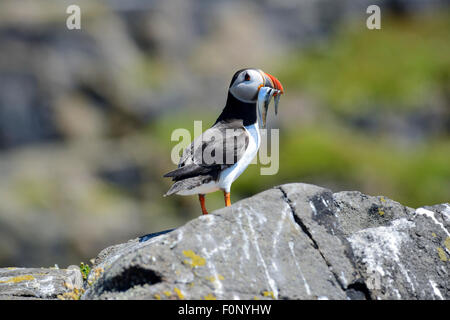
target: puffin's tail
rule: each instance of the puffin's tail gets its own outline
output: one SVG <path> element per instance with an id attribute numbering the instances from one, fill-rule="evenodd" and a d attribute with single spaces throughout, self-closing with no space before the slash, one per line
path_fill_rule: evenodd
<path id="1" fill-rule="evenodd" d="M 180 185 L 180 183 L 178 183 L 182 181 L 178 181 L 179 182 L 175 182 L 170 188 L 163 196 L 164 197 L 171 195 L 181 190 Z"/>
<path id="2" fill-rule="evenodd" d="M 215 178 L 209 175 L 204 175 L 202 176 L 198 176 L 187 178 L 182 180 L 176 181 L 164 195 L 164 197 L 171 195 L 180 191 L 186 191 L 191 190 L 202 185 L 211 181 Z"/>

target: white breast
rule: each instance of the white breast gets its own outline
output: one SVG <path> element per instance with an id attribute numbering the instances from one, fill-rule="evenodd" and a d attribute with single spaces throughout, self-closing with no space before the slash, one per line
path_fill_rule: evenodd
<path id="1" fill-rule="evenodd" d="M 230 192 L 231 184 L 236 180 L 252 161 L 256 155 L 259 149 L 260 145 L 260 134 L 259 130 L 258 123 L 254 123 L 256 124 L 244 127 L 249 134 L 249 142 L 247 148 L 244 153 L 241 159 L 232 166 L 222 171 L 220 175 L 218 184 L 220 189 Z"/>

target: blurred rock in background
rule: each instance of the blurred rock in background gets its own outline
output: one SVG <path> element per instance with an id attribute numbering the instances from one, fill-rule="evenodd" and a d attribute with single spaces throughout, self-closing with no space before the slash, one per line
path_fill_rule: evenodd
<path id="1" fill-rule="evenodd" d="M 377 1 L 287 0 L 281 1 L 133 0 L 77 1 L 82 13 L 81 30 L 68 30 L 66 8 L 73 2 L 40 0 L 19 1 L 7 0 L 0 4 L 0 266 L 66 266 L 88 260 L 106 246 L 145 234 L 175 227 L 200 214 L 196 197 L 161 197 L 171 183 L 161 176 L 175 167 L 170 160 L 172 130 L 183 127 L 193 131 L 193 120 L 203 120 L 204 128 L 212 124 L 225 103 L 227 87 L 234 71 L 245 66 L 258 67 L 277 76 L 286 88 L 278 119 L 269 113 L 269 125 L 280 130 L 280 172 L 273 176 L 259 176 L 259 166 L 251 166 L 234 185 L 234 201 L 279 184 L 297 181 L 318 184 L 336 190 L 351 189 L 374 195 L 383 194 L 412 207 L 450 201 L 450 101 L 449 8 L 446 1 Z M 382 30 L 366 29 L 366 7 L 378 3 L 382 11 Z M 218 194 L 209 196 L 207 204 L 211 210 L 222 206 L 222 197 Z"/>

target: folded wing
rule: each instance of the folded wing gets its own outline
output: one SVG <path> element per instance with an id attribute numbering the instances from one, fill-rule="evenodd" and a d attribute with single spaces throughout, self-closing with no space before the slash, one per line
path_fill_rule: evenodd
<path id="1" fill-rule="evenodd" d="M 198 137 L 184 150 L 177 169 L 164 175 L 164 177 L 171 177 L 173 181 L 178 181 L 199 176 L 208 176 L 212 179 L 216 180 L 220 171 L 235 164 L 243 155 L 249 143 L 249 136 L 241 121 L 236 120 L 232 122 L 219 122 L 207 130 Z"/>

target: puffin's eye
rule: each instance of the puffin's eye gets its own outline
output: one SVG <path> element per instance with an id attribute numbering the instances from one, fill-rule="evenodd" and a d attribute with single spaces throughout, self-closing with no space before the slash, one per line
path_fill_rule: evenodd
<path id="1" fill-rule="evenodd" d="M 251 79 L 249 74 L 247 72 L 244 77 L 245 81 L 249 81 Z"/>

